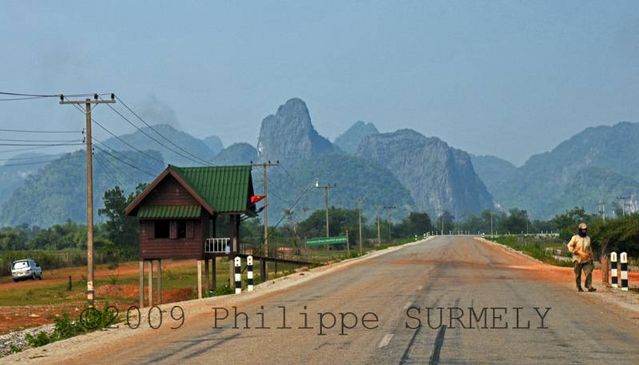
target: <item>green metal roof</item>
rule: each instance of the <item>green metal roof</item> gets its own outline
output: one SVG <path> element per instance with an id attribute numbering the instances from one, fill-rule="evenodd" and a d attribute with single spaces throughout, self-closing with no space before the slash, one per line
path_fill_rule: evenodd
<path id="1" fill-rule="evenodd" d="M 137 217 L 143 219 L 160 219 L 167 218 L 176 219 L 199 218 L 201 213 L 201 207 L 197 205 L 195 206 L 143 206 L 138 210 Z"/>
<path id="2" fill-rule="evenodd" d="M 253 194 L 251 179 L 251 166 L 221 166 L 199 167 L 178 167 L 169 165 L 169 168 L 176 173 L 203 199 L 209 204 L 216 213 L 227 213 L 234 212 L 241 213 L 250 212 L 249 194 Z"/>

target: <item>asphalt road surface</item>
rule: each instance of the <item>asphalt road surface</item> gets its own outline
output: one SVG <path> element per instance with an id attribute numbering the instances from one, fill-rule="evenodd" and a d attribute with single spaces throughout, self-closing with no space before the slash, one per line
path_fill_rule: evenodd
<path id="1" fill-rule="evenodd" d="M 231 363 L 254 364 L 512 364 L 608 363 L 639 364 L 639 326 L 629 313 L 598 299 L 596 294 L 576 292 L 570 284 L 544 279 L 537 263 L 497 246 L 467 237 L 439 237 L 365 260 L 355 262 L 293 286 L 215 300 L 199 301 L 185 309 L 187 320 L 180 329 L 169 329 L 176 323 L 168 318 L 160 329 L 119 329 L 125 335 L 96 333 L 49 346 L 47 351 L 25 353 L 21 359 L 44 363 L 151 364 L 214 364 Z M 234 329 L 234 305 L 241 314 Z M 283 324 L 283 310 L 287 320 Z"/>

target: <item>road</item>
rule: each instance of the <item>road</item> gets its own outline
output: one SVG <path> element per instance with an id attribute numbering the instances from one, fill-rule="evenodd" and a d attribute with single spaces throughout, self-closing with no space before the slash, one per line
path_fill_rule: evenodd
<path id="1" fill-rule="evenodd" d="M 470 238 L 453 236 L 436 238 L 342 266 L 296 285 L 200 302 L 185 308 L 187 320 L 180 329 L 169 329 L 176 323 L 167 318 L 160 329 L 127 329 L 93 334 L 47 346 L 46 351 L 35 349 L 13 356 L 18 360 L 46 363 L 149 364 L 217 364 L 228 363 L 259 364 L 418 364 L 431 363 L 454 364 L 547 364 L 570 363 L 599 364 L 609 362 L 639 364 L 639 324 L 632 314 L 600 300 L 601 293 L 577 293 L 570 284 L 549 279 L 543 272 L 545 266 L 495 245 Z M 247 315 L 239 315 L 238 328 L 233 328 L 233 306 Z M 220 320 L 214 329 L 214 305 Z M 282 324 L 282 306 L 286 311 L 286 323 Z M 229 310 L 229 317 L 223 320 L 224 309 Z M 246 317 L 251 328 L 244 328 Z M 336 326 L 329 329 L 334 317 Z"/>

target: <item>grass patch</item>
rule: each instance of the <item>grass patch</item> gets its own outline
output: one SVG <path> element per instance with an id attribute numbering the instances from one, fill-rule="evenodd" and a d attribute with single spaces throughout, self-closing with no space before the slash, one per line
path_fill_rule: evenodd
<path id="1" fill-rule="evenodd" d="M 502 236 L 492 237 L 491 240 L 522 252 L 536 259 L 549 264 L 557 266 L 569 267 L 573 266 L 573 262 L 559 260 L 552 255 L 547 249 L 555 249 L 562 248 L 563 244 L 561 241 L 531 236 L 525 236 L 510 235 L 506 236 Z"/>

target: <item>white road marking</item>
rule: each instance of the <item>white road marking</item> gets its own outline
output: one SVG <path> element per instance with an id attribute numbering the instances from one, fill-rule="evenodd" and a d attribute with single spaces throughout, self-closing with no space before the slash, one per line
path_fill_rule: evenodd
<path id="1" fill-rule="evenodd" d="M 389 333 L 384 336 L 378 345 L 378 348 L 382 348 L 388 345 L 394 335 L 394 334 Z"/>

